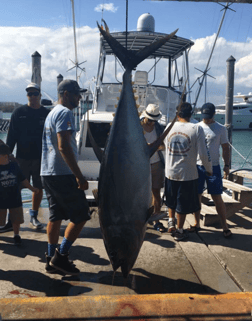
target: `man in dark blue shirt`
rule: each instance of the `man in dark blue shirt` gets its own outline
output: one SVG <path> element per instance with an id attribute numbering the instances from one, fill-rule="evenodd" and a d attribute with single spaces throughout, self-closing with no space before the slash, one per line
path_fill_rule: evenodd
<path id="1" fill-rule="evenodd" d="M 21 169 L 28 181 L 29 181 L 32 176 L 33 186 L 39 189 L 39 193 L 32 195 L 32 209 L 30 209 L 31 222 L 31 226 L 36 229 L 40 229 L 44 226 L 37 220 L 38 211 L 43 195 L 42 185 L 40 175 L 41 156 L 42 146 L 42 138 L 44 123 L 49 112 L 50 111 L 40 104 L 41 95 L 40 88 L 36 83 L 31 83 L 26 87 L 28 103 L 18 108 L 12 113 L 7 139 L 6 143 L 10 148 L 12 153 L 16 144 L 16 157 Z"/>

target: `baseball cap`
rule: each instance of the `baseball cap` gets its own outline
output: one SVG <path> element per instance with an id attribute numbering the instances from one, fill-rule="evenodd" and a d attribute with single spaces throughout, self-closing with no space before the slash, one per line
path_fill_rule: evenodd
<path id="1" fill-rule="evenodd" d="M 32 88 L 37 89 L 40 93 L 40 86 L 38 84 L 31 82 L 33 83 L 30 83 L 26 88 L 27 93 L 28 91 L 28 90 Z"/>
<path id="2" fill-rule="evenodd" d="M 211 103 L 206 103 L 202 106 L 201 111 L 201 112 L 203 119 L 209 119 L 213 118 L 213 117 L 215 113 L 215 106 Z"/>
<path id="3" fill-rule="evenodd" d="M 64 91 L 67 91 L 73 93 L 79 93 L 87 91 L 86 89 L 81 89 L 78 84 L 77 81 L 68 79 L 61 81 L 60 84 L 58 86 L 58 93 L 64 93 Z"/>

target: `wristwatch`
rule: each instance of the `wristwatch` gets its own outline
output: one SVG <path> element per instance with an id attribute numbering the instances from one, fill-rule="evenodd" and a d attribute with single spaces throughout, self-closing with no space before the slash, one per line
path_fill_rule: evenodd
<path id="1" fill-rule="evenodd" d="M 228 163 L 227 165 L 226 163 L 224 167 L 229 167 Z"/>

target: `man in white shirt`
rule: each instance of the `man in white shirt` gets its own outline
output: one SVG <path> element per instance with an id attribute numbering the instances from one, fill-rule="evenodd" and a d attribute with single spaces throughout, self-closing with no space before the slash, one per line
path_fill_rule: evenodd
<path id="1" fill-rule="evenodd" d="M 222 182 L 221 171 L 219 161 L 220 155 L 219 150 L 221 145 L 222 149 L 222 155 L 224 162 L 224 178 L 227 178 L 229 174 L 230 152 L 226 128 L 214 120 L 215 110 L 215 106 L 211 103 L 207 103 L 202 106 L 201 111 L 204 120 L 197 124 L 203 128 L 205 135 L 206 140 L 212 162 L 213 170 L 213 177 L 207 177 L 205 173 L 205 169 L 202 162 L 198 157 L 197 162 L 197 167 L 199 175 L 199 188 L 198 190 L 200 202 L 204 187 L 206 181 L 208 192 L 212 198 L 216 207 L 217 212 L 220 216 L 223 232 L 224 237 L 229 237 L 233 234 L 228 228 L 226 221 L 226 208 L 221 196 L 223 188 Z M 190 227 L 189 231 L 193 232 L 197 232 L 200 228 L 200 213 L 196 212 L 195 215 L 195 225 Z"/>
<path id="2" fill-rule="evenodd" d="M 198 195 L 198 174 L 196 165 L 197 155 L 199 155 L 207 171 L 208 175 L 212 175 L 212 165 L 207 147 L 205 141 L 204 132 L 202 128 L 196 124 L 190 122 L 190 118 L 192 114 L 192 106 L 188 103 L 184 102 L 179 109 L 177 116 L 178 121 L 176 122 L 164 141 L 166 149 L 165 183 L 165 188 L 166 204 L 169 209 L 169 213 L 168 232 L 173 233 L 174 239 L 178 241 L 185 239 L 189 235 L 183 230 L 186 214 L 196 212 L 200 213 L 200 205 Z M 175 212 L 177 212 L 177 227 L 177 231 L 175 228 Z"/>

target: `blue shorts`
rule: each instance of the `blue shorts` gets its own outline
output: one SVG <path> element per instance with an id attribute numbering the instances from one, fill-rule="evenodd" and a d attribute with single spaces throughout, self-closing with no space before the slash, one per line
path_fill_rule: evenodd
<path id="1" fill-rule="evenodd" d="M 175 210 L 179 214 L 187 214 L 192 213 L 198 211 L 201 207 L 199 202 L 198 191 L 198 179 L 194 180 L 186 181 L 176 181 L 165 178 L 165 191 L 166 203 L 167 207 Z"/>
<path id="2" fill-rule="evenodd" d="M 211 176 L 207 176 L 206 173 L 204 166 L 201 166 L 197 165 L 198 173 L 199 176 L 198 181 L 198 194 L 202 194 L 204 190 L 205 183 L 206 181 L 208 193 L 211 195 L 218 195 L 222 194 L 223 189 L 221 172 L 220 165 L 214 166 L 213 167 L 213 175 Z"/>
<path id="3" fill-rule="evenodd" d="M 49 205 L 49 213 L 50 211 L 49 220 L 52 222 L 60 220 L 66 220 L 70 219 L 70 221 L 76 224 L 86 221 L 90 219 L 89 208 L 84 191 L 79 189 L 74 175 L 58 175 L 54 176 L 43 176 L 41 177 L 48 201 Z"/>

